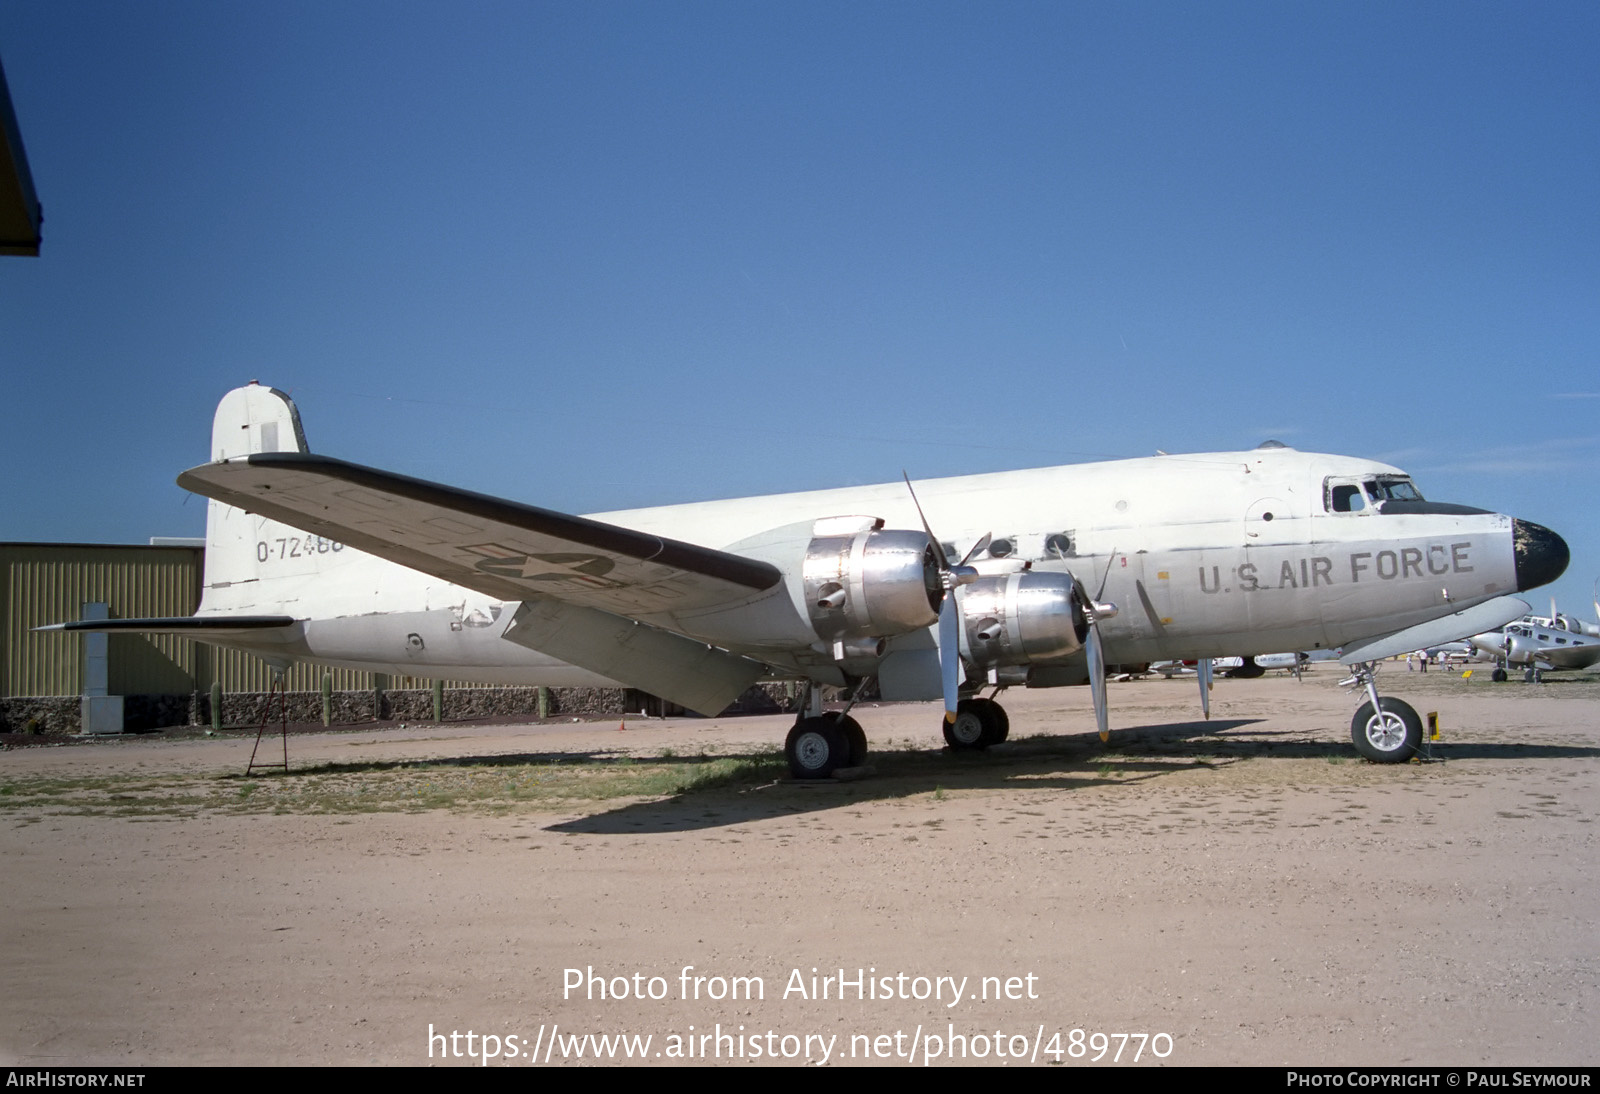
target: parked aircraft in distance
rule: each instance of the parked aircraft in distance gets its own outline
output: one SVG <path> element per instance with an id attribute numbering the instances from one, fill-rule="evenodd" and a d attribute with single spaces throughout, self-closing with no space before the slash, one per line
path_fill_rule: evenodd
<path id="1" fill-rule="evenodd" d="M 254 383 L 227 393 L 215 413 L 211 462 L 180 474 L 179 485 L 210 497 L 203 602 L 193 618 L 64 624 L 62 630 L 114 629 L 177 633 L 253 652 L 280 666 L 298 659 L 383 672 L 516 684 L 630 686 L 714 716 L 756 681 L 787 678 L 810 684 L 805 706 L 785 744 L 794 774 L 814 778 L 865 761 L 866 736 L 848 711 L 824 712 L 820 688 L 875 681 L 884 700 L 945 700 L 944 736 L 952 748 L 981 748 L 1007 738 L 1008 716 L 994 697 L 1006 688 L 1090 684 L 1100 733 L 1107 732 L 1104 664 L 1340 648 L 1368 697 L 1351 722 L 1353 743 L 1369 759 L 1393 763 L 1414 754 L 1422 723 L 1409 704 L 1376 693 L 1374 661 L 1501 625 L 1529 611 L 1512 593 L 1552 582 L 1568 564 L 1567 544 L 1548 528 L 1488 511 L 1425 501 L 1406 473 L 1376 461 L 1298 452 L 1271 441 L 1254 450 L 1146 458 L 919 481 L 869 486 L 573 516 L 311 454 L 296 407 L 283 393 Z"/>
<path id="2" fill-rule="evenodd" d="M 1527 681 L 1537 682 L 1543 672 L 1555 670 L 1581 670 L 1600 663 L 1600 639 L 1556 624 L 1571 619 L 1552 612 L 1552 617 L 1527 616 L 1498 629 L 1473 635 L 1467 640 L 1476 658 L 1496 663 L 1491 678 L 1500 682 L 1508 679 L 1510 665 L 1522 665 Z"/>
<path id="3" fill-rule="evenodd" d="M 1600 638 L 1600 623 L 1592 623 L 1557 611 L 1554 596 L 1551 600 L 1551 614 L 1547 622 L 1554 628 L 1591 637 Z M 1600 580 L 1597 580 L 1595 587 L 1595 597 L 1593 603 L 1597 619 L 1600 619 Z"/>

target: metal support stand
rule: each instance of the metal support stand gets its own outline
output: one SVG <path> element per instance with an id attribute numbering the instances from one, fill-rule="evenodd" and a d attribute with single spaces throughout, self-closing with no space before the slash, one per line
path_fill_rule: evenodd
<path id="1" fill-rule="evenodd" d="M 1432 752 L 1432 745 L 1438 732 L 1438 719 L 1437 712 L 1431 712 L 1424 717 L 1422 738 L 1416 759 L 1426 763 L 1437 762 Z"/>
<path id="2" fill-rule="evenodd" d="M 274 672 L 273 682 L 264 706 L 263 715 L 246 773 L 248 778 L 256 769 L 280 769 L 288 773 L 287 746 L 287 698 L 285 678 L 283 672 Z M 267 725 L 271 718 L 271 705 L 274 694 L 279 698 L 283 755 L 281 763 L 264 761 L 258 764 L 255 759 Z"/>

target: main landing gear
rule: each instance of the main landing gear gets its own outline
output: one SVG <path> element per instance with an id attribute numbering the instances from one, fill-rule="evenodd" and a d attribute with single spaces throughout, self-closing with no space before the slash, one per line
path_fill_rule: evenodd
<path id="1" fill-rule="evenodd" d="M 828 779 L 838 770 L 865 765 L 868 751 L 866 736 L 860 724 L 848 714 L 849 706 L 842 712 L 821 711 L 821 690 L 813 688 L 806 701 L 805 712 L 799 717 L 786 738 L 785 755 L 793 777 L 800 780 Z M 984 749 L 1007 740 L 1009 733 L 1009 719 L 1003 707 L 992 698 L 973 697 L 959 701 L 955 722 L 943 721 L 943 732 L 947 745 L 954 750 Z"/>
<path id="2" fill-rule="evenodd" d="M 866 737 L 861 725 L 847 713 L 855 701 L 853 695 L 843 711 L 827 712 L 822 709 L 821 689 L 813 685 L 807 691 L 803 711 L 785 739 L 785 753 L 793 778 L 801 780 L 816 780 L 830 778 L 836 770 L 864 766 L 868 752 Z"/>
<path id="3" fill-rule="evenodd" d="M 985 749 L 1006 740 L 1009 734 L 1009 719 L 1003 707 L 992 698 L 987 699 L 974 697 L 962 700 L 958 703 L 954 722 L 943 718 L 943 732 L 947 745 L 954 750 Z"/>
<path id="4" fill-rule="evenodd" d="M 1370 700 L 1359 707 L 1352 719 L 1351 732 L 1354 747 L 1365 758 L 1376 763 L 1399 763 L 1411 759 L 1421 747 L 1423 732 L 1422 721 L 1415 709 L 1400 699 L 1388 696 L 1377 696 L 1374 663 L 1366 662 L 1352 666 L 1353 676 L 1349 683 L 1364 687 Z"/>
<path id="5" fill-rule="evenodd" d="M 789 732 L 785 745 L 785 753 L 793 778 L 805 780 L 825 779 L 841 768 L 859 767 L 865 763 L 868 750 L 867 741 L 862 727 L 846 713 L 825 712 L 821 714 L 800 718 Z"/>

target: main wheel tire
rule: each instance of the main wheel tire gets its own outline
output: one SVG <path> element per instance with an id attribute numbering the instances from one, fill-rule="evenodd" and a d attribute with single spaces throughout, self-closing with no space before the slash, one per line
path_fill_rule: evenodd
<path id="1" fill-rule="evenodd" d="M 986 704 L 991 714 L 992 724 L 994 728 L 994 744 L 1005 742 L 1009 736 L 1009 717 L 1002 705 L 992 699 L 979 700 Z"/>
<path id="2" fill-rule="evenodd" d="M 826 779 L 838 768 L 850 765 L 850 747 L 843 732 L 837 722 L 837 715 L 800 719 L 786 737 L 785 752 L 793 777 L 802 780 Z"/>
<path id="3" fill-rule="evenodd" d="M 1378 698 L 1381 710 L 1375 714 L 1371 701 L 1364 703 L 1357 711 L 1351 722 L 1352 741 L 1357 751 L 1365 758 L 1376 763 L 1396 763 L 1408 761 L 1420 748 L 1423 730 L 1421 718 L 1410 705 L 1396 698 L 1384 696 Z"/>
<path id="4" fill-rule="evenodd" d="M 860 767 L 866 763 L 868 752 L 868 742 L 863 729 L 854 719 L 847 715 L 842 714 L 831 717 L 836 717 L 839 730 L 843 734 L 848 754 L 846 762 L 843 766 L 852 767 Z"/>
<path id="5" fill-rule="evenodd" d="M 1502 668 L 1495 668 L 1490 675 L 1493 682 L 1505 682 L 1508 678 L 1508 674 L 1506 670 Z"/>
<path id="6" fill-rule="evenodd" d="M 986 748 L 984 720 L 969 706 L 969 701 L 959 702 L 954 720 L 945 717 L 942 721 L 942 731 L 948 747 L 954 750 L 974 750 Z"/>
<path id="7" fill-rule="evenodd" d="M 992 700 L 973 698 L 958 702 L 955 721 L 943 721 L 943 732 L 948 746 L 955 750 L 980 750 L 1004 740 L 1009 732 L 1009 721 L 1000 705 Z"/>

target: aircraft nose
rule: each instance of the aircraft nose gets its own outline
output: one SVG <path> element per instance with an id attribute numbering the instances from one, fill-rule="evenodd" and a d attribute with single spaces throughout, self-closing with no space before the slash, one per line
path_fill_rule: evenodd
<path id="1" fill-rule="evenodd" d="M 1559 535 L 1540 525 L 1513 518 L 1513 535 L 1517 591 L 1524 591 L 1555 581 L 1565 570 L 1570 560 L 1570 552 L 1567 544 Z"/>

